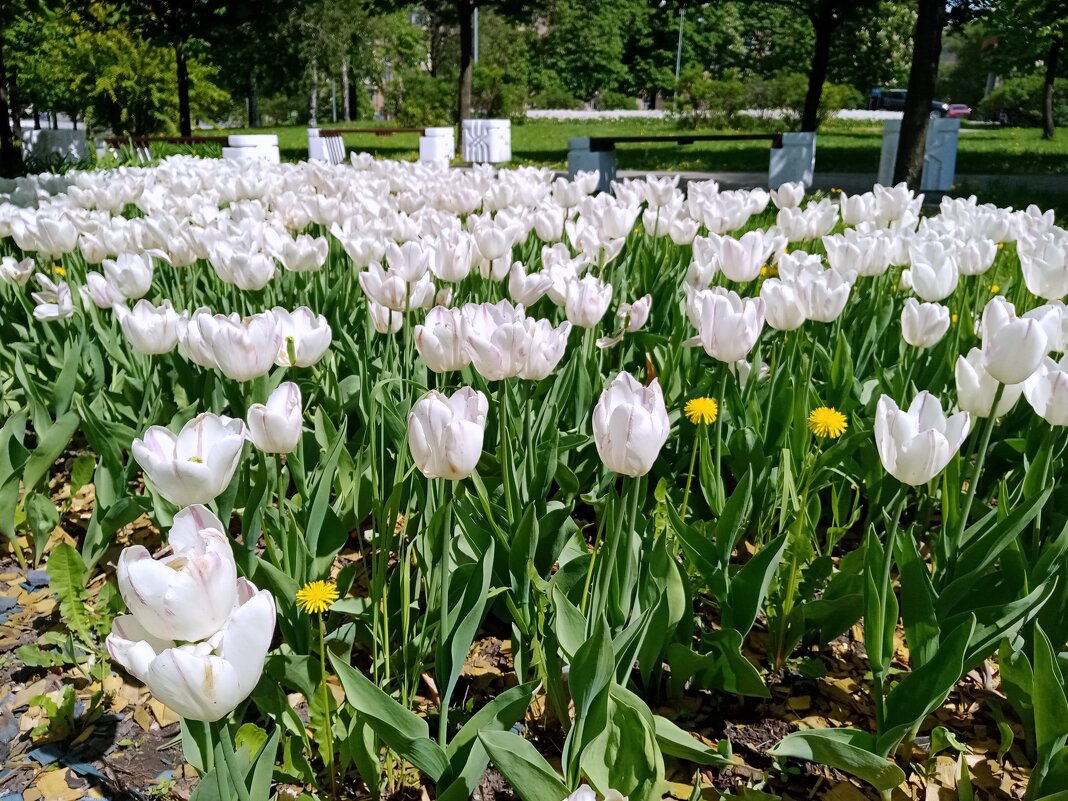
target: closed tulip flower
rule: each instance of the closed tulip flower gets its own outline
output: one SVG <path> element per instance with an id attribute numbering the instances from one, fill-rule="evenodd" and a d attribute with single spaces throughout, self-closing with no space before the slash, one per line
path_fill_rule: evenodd
<path id="1" fill-rule="evenodd" d="M 90 303 L 101 309 L 109 309 L 121 303 L 125 300 L 124 296 L 109 283 L 103 275 L 91 270 L 86 277 L 86 284 L 79 289 L 84 305 Z"/>
<path id="2" fill-rule="evenodd" d="M 517 376 L 524 367 L 529 353 L 530 339 L 525 313 L 522 306 L 514 307 L 505 300 L 495 304 L 468 304 L 462 310 L 467 341 L 467 353 L 475 370 L 486 379 L 492 381 Z"/>
<path id="3" fill-rule="evenodd" d="M 699 334 L 691 343 L 701 345 L 709 355 L 718 360 L 729 363 L 745 359 L 759 338 L 765 319 L 765 302 L 761 299 L 741 298 L 735 293 L 718 288 L 695 293 L 692 308 Z"/>
<path id="4" fill-rule="evenodd" d="M 526 361 L 518 373 L 519 378 L 536 381 L 543 380 L 556 368 L 565 351 L 571 325 L 567 320 L 555 328 L 548 320 L 531 320 L 526 321 L 529 341 Z"/>
<path id="5" fill-rule="evenodd" d="M 988 271 L 992 266 L 997 253 L 997 245 L 990 239 L 975 239 L 958 245 L 955 252 L 959 272 L 963 275 L 979 275 Z"/>
<path id="6" fill-rule="evenodd" d="M 178 507 L 209 503 L 226 489 L 238 465 L 245 436 L 243 421 L 207 413 L 203 413 L 187 423 L 177 435 L 162 426 L 152 426 L 145 432 L 144 439 L 135 439 L 132 446 L 133 456 L 161 496 Z"/>
<path id="7" fill-rule="evenodd" d="M 818 270 L 802 270 L 793 285 L 797 300 L 806 318 L 818 322 L 834 322 L 842 312 L 848 300 L 851 287 L 850 280 L 834 270 Z"/>
<path id="8" fill-rule="evenodd" d="M 111 285 L 126 298 L 133 300 L 140 298 L 146 294 L 151 287 L 154 272 L 151 257 L 146 254 L 135 254 L 127 253 L 119 255 L 116 259 L 104 259 L 102 265 L 104 276 Z"/>
<path id="9" fill-rule="evenodd" d="M 156 307 L 148 301 L 142 299 L 135 304 L 132 310 L 128 310 L 124 305 L 115 306 L 114 311 L 127 340 L 137 352 L 148 355 L 156 355 L 169 352 L 175 348 L 186 320 L 186 313 L 177 314 L 169 300 L 164 300 L 160 306 Z"/>
<path id="10" fill-rule="evenodd" d="M 248 381 L 267 374 L 280 354 L 281 337 L 273 313 L 260 313 L 243 320 L 216 314 L 210 342 L 216 365 L 225 376 L 238 381 Z"/>
<path id="11" fill-rule="evenodd" d="M 553 283 L 552 277 L 542 273 L 527 273 L 521 262 L 514 262 L 510 269 L 508 279 L 508 293 L 515 302 L 527 306 L 531 306 L 547 294 Z"/>
<path id="12" fill-rule="evenodd" d="M 283 237 L 281 245 L 273 254 L 286 269 L 296 272 L 311 272 L 320 270 L 326 261 L 329 250 L 329 242 L 324 237 L 313 237 L 307 234 L 300 234 L 294 240 L 287 236 Z"/>
<path id="13" fill-rule="evenodd" d="M 402 329 L 404 321 L 403 313 L 394 311 L 369 300 L 368 305 L 368 310 L 374 330 L 380 334 L 395 334 Z"/>
<path id="14" fill-rule="evenodd" d="M 1046 356 L 1023 386 L 1025 397 L 1036 413 L 1052 425 L 1061 426 L 1068 425 L 1068 357 L 1064 357 L 1058 362 Z"/>
<path id="15" fill-rule="evenodd" d="M 611 302 L 614 287 L 592 275 L 587 275 L 580 279 L 573 280 L 568 284 L 564 307 L 567 318 L 573 325 L 584 328 L 593 328 L 600 322 Z"/>
<path id="16" fill-rule="evenodd" d="M 958 357 L 955 370 L 958 404 L 959 408 L 977 417 L 986 418 L 990 416 L 999 382 L 988 374 L 983 364 L 983 355 L 980 349 L 972 348 L 966 357 Z M 1005 386 L 993 417 L 1000 417 L 1007 413 L 1014 406 L 1023 390 L 1024 384 L 1010 384 Z"/>
<path id="17" fill-rule="evenodd" d="M 125 548 L 120 555 L 116 572 L 120 592 L 130 612 L 143 628 L 157 638 L 168 640 L 196 641 L 212 636 L 227 622 L 237 602 L 237 577 L 236 566 L 229 542 L 218 519 L 205 507 L 197 505 L 185 508 L 176 515 L 168 539 L 172 549 L 171 556 L 154 559 L 145 547 L 136 545 Z"/>
<path id="18" fill-rule="evenodd" d="M 731 280 L 737 282 L 748 282 L 756 279 L 760 273 L 760 269 L 768 255 L 762 230 L 756 230 L 745 233 L 740 239 L 727 236 L 721 238 L 718 257 L 720 269 Z"/>
<path id="19" fill-rule="evenodd" d="M 982 316 L 982 347 L 985 370 L 998 381 L 1005 384 L 1019 384 L 1031 375 L 1049 351 L 1048 337 L 1040 320 L 1017 317 L 1014 306 L 1000 297 L 996 297 L 987 303 Z"/>
<path id="20" fill-rule="evenodd" d="M 248 581 L 241 579 L 237 582 L 238 605 L 224 627 L 205 641 L 177 646 L 174 642 L 153 636 L 131 615 L 118 616 L 114 621 L 106 644 L 111 657 L 131 674 L 146 684 L 154 697 L 185 719 L 212 722 L 223 719 L 248 697 L 259 681 L 274 632 L 276 612 L 273 596 L 266 590 L 259 591 Z"/>
<path id="21" fill-rule="evenodd" d="M 291 312 L 281 307 L 276 307 L 271 310 L 280 338 L 275 364 L 287 367 L 309 367 L 318 362 L 329 348 L 332 341 L 332 330 L 325 317 L 314 313 L 307 306 L 301 306 Z"/>
<path id="22" fill-rule="evenodd" d="M 648 473 L 668 438 L 670 425 L 660 385 L 656 379 L 647 387 L 643 386 L 628 373 L 621 372 L 602 394 L 594 410 L 593 425 L 595 443 L 599 455 L 606 468 L 614 472 L 633 477 L 641 476 Z"/>
<path id="23" fill-rule="evenodd" d="M 408 417 L 409 445 L 414 463 L 426 477 L 457 480 L 470 476 L 476 467 L 482 452 L 488 405 L 485 395 L 469 387 L 464 387 L 449 396 L 437 391 L 431 391 L 416 403 Z"/>
<path id="24" fill-rule="evenodd" d="M 902 311 L 901 322 L 903 339 L 911 346 L 919 348 L 929 348 L 938 343 L 948 331 L 950 324 L 950 313 L 948 308 L 936 303 L 920 303 L 914 298 L 908 298 Z"/>
<path id="25" fill-rule="evenodd" d="M 771 199 L 775 206 L 780 209 L 789 208 L 794 208 L 800 205 L 805 196 L 805 185 L 801 182 L 791 182 L 782 184 L 779 188 L 770 190 Z"/>
<path id="26" fill-rule="evenodd" d="M 793 285 L 785 283 L 776 278 L 770 278 L 762 283 L 760 291 L 760 298 L 764 301 L 767 324 L 773 329 L 781 331 L 789 331 L 797 329 L 804 323 L 806 318 Z"/>
<path id="27" fill-rule="evenodd" d="M 924 484 L 939 474 L 958 450 L 968 433 L 970 422 L 968 412 L 960 412 L 947 419 L 937 398 L 924 390 L 916 396 L 907 411 L 902 411 L 889 396 L 882 396 L 878 403 L 874 430 L 878 452 L 884 468 L 899 481 L 914 486 Z"/>
<path id="28" fill-rule="evenodd" d="M 266 404 L 254 403 L 249 408 L 246 420 L 248 437 L 257 448 L 263 452 L 284 454 L 291 453 L 300 441 L 303 419 L 302 400 L 299 388 L 292 382 L 282 382 L 269 396 Z"/>
<path id="29" fill-rule="evenodd" d="M 1068 235 L 1049 233 L 1025 236 L 1019 240 L 1018 247 L 1021 268 L 1025 283 L 1032 293 L 1047 300 L 1062 299 L 1068 292 Z"/>
<path id="30" fill-rule="evenodd" d="M 959 274 L 954 258 L 947 257 L 942 260 L 929 262 L 919 261 L 913 261 L 910 273 L 912 289 L 921 298 L 926 301 L 934 302 L 943 300 L 951 295 L 956 289 L 959 279 Z"/>
<path id="31" fill-rule="evenodd" d="M 436 373 L 456 371 L 463 369 L 470 361 L 467 348 L 466 329 L 463 315 L 460 310 L 438 306 L 428 312 L 422 325 L 415 326 L 415 344 L 417 350 L 429 369 Z"/>

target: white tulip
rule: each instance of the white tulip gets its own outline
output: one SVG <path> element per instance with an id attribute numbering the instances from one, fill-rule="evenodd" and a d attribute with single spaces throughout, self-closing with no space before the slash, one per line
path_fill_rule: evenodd
<path id="1" fill-rule="evenodd" d="M 250 406 L 246 418 L 248 439 L 260 450 L 266 453 L 290 453 L 296 449 L 301 437 L 303 421 L 302 399 L 299 388 L 292 382 L 282 382 L 269 396 L 266 404 L 255 403 Z"/>
<path id="2" fill-rule="evenodd" d="M 1023 391 L 1028 402 L 1036 413 L 1052 425 L 1061 426 L 1068 425 L 1068 357 L 1064 357 L 1058 362 L 1047 356 L 1023 385 Z"/>
<path id="3" fill-rule="evenodd" d="M 162 426 L 152 426 L 145 432 L 144 439 L 134 439 L 132 447 L 133 456 L 161 496 L 178 507 L 210 502 L 224 491 L 232 478 L 240 459 L 245 433 L 243 421 L 208 413 L 203 413 L 186 423 L 177 435 Z"/>
<path id="4" fill-rule="evenodd" d="M 767 324 L 773 329 L 781 331 L 790 331 L 799 328 L 805 321 L 805 315 L 796 292 L 792 284 L 785 283 L 776 278 L 769 278 L 762 283 L 760 291 L 760 298 L 764 301 Z"/>
<path id="5" fill-rule="evenodd" d="M 958 357 L 955 370 L 955 374 L 958 402 L 958 407 L 976 417 L 989 418 L 999 382 L 987 372 L 983 364 L 983 354 L 979 348 L 972 348 L 966 356 Z M 1015 404 L 1024 388 L 1024 384 L 1006 384 L 993 417 L 1000 417 L 1007 413 Z"/>
<path id="6" fill-rule="evenodd" d="M 641 476 L 648 473 L 664 445 L 670 431 L 670 425 L 660 385 L 656 379 L 647 387 L 643 386 L 628 373 L 622 371 L 601 395 L 594 411 L 593 426 L 596 448 L 603 463 L 611 471 L 633 477 Z"/>
<path id="7" fill-rule="evenodd" d="M 428 312 L 422 325 L 416 325 L 414 338 L 417 351 L 430 370 L 437 373 L 462 370 L 470 361 L 467 349 L 466 330 L 463 314 L 460 310 L 438 306 Z"/>
<path id="8" fill-rule="evenodd" d="M 164 300 L 160 306 L 156 307 L 148 301 L 141 299 L 135 305 L 131 311 L 123 305 L 114 306 L 114 310 L 126 339 L 137 352 L 149 355 L 156 355 L 169 352 L 174 349 L 178 342 L 187 317 L 185 311 L 180 315 L 175 312 L 170 300 Z"/>
<path id="9" fill-rule="evenodd" d="M 238 583 L 238 606 L 225 626 L 208 640 L 177 646 L 174 642 L 157 638 L 145 631 L 132 615 L 119 616 L 113 621 L 111 634 L 107 637 L 107 648 L 112 658 L 138 679 L 146 683 L 155 698 L 185 719 L 212 722 L 226 716 L 248 697 L 259 681 L 274 632 L 276 613 L 273 596 L 267 590 L 259 591 L 243 578 Z"/>
<path id="10" fill-rule="evenodd" d="M 564 307 L 567 318 L 573 325 L 584 328 L 593 328 L 600 322 L 611 302 L 613 285 L 603 282 L 593 275 L 588 275 L 582 278 L 571 281 L 567 288 Z"/>
<path id="11" fill-rule="evenodd" d="M 1017 318 L 1014 306 L 999 296 L 988 301 L 982 315 L 982 347 L 985 370 L 997 380 L 1005 384 L 1015 384 L 1023 382 L 1032 374 L 1049 350 L 1049 342 L 1041 321 L 1031 318 Z"/>
<path id="12" fill-rule="evenodd" d="M 125 548 L 120 555 L 116 571 L 119 590 L 130 612 L 141 626 L 154 637 L 165 640 L 197 641 L 212 636 L 226 623 L 237 603 L 237 571 L 230 544 L 217 518 L 203 506 L 189 506 L 175 516 L 169 539 L 173 554 L 156 560 L 144 546 L 136 545 Z"/>
<path id="13" fill-rule="evenodd" d="M 907 298 L 901 317 L 902 337 L 909 345 L 919 348 L 929 348 L 938 343 L 948 331 L 951 322 L 949 308 L 935 303 L 920 303 L 914 298 Z"/>
<path id="14" fill-rule="evenodd" d="M 707 354 L 720 361 L 730 363 L 746 358 L 759 338 L 765 319 L 765 305 L 762 299 L 740 298 L 735 292 L 728 292 L 719 287 L 695 293 L 693 301 L 693 315 L 699 334 L 691 343 L 702 345 Z"/>
<path id="15" fill-rule="evenodd" d="M 937 398 L 924 390 L 917 395 L 906 411 L 902 411 L 889 396 L 882 396 L 878 403 L 874 429 L 877 448 L 884 468 L 899 481 L 914 486 L 926 483 L 939 474 L 959 449 L 969 431 L 969 414 L 961 411 L 947 419 Z"/>
<path id="16" fill-rule="evenodd" d="M 476 467 L 482 452 L 488 405 L 485 395 L 469 387 L 464 387 L 449 396 L 437 391 L 431 391 L 416 403 L 408 417 L 409 447 L 415 464 L 426 477 L 457 480 L 470 476 Z"/>
<path id="17" fill-rule="evenodd" d="M 324 315 L 317 315 L 304 305 L 290 312 L 282 307 L 274 307 L 271 311 L 279 335 L 279 345 L 274 361 L 276 365 L 288 367 L 309 367 L 319 361 L 329 348 L 332 341 L 332 330 Z"/>

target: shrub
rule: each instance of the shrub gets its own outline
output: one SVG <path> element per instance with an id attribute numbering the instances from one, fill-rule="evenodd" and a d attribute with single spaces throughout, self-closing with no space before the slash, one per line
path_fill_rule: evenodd
<path id="1" fill-rule="evenodd" d="M 543 88 L 532 95 L 529 100 L 529 107 L 539 109 L 579 109 L 583 107 L 582 101 L 561 85 L 551 85 Z"/>
<path id="2" fill-rule="evenodd" d="M 473 90 L 472 103 L 474 115 L 489 118 L 502 118 L 517 119 L 523 116 L 525 109 L 527 86 L 525 82 L 506 72 L 503 68 L 479 65 L 475 67 L 473 75 Z"/>
<path id="3" fill-rule="evenodd" d="M 408 127 L 423 127 L 452 124 L 454 116 L 457 83 L 455 75 L 432 76 L 420 70 L 410 70 L 402 73 L 389 83 L 385 95 L 385 111 L 402 125 Z"/>
<path id="4" fill-rule="evenodd" d="M 680 126 L 695 128 L 701 126 L 721 127 L 731 125 L 735 122 L 739 112 L 746 107 L 746 89 L 740 80 L 718 80 L 712 77 L 710 73 L 692 69 L 681 76 L 673 109 Z"/>
<path id="5" fill-rule="evenodd" d="M 1005 80 L 979 102 L 978 112 L 981 117 L 988 120 L 1003 122 L 1014 125 L 1031 126 L 1041 125 L 1043 117 L 1044 87 L 1044 78 L 1038 74 Z M 1068 125 L 1068 79 L 1058 79 L 1054 85 L 1054 120 L 1057 125 Z"/>
<path id="6" fill-rule="evenodd" d="M 598 110 L 633 110 L 637 108 L 636 98 L 631 94 L 620 92 L 607 90 L 598 94 L 594 101 L 594 108 Z"/>
<path id="7" fill-rule="evenodd" d="M 808 89 L 808 76 L 796 73 L 787 73 L 747 84 L 747 106 L 764 112 L 781 111 L 785 127 L 797 129 L 800 125 Z M 843 108 L 855 108 L 863 105 L 863 97 L 853 87 L 828 82 L 824 84 L 820 105 L 817 114 L 817 126 L 821 125 Z"/>

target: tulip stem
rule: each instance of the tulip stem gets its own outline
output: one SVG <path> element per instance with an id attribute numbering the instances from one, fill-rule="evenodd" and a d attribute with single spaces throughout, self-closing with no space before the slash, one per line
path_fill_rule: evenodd
<path id="1" fill-rule="evenodd" d="M 693 444 L 681 508 L 680 519 L 685 522 L 692 479 L 695 467 L 697 453 L 699 445 L 699 441 Z M 705 424 L 699 422 L 699 434 L 704 434 L 700 430 Z"/>
<path id="2" fill-rule="evenodd" d="M 513 482 L 511 456 L 508 440 L 509 434 L 509 418 L 507 384 L 507 379 L 502 379 L 498 385 L 499 446 L 501 453 L 501 465 L 503 486 L 509 529 L 514 525 L 514 500 L 512 496 L 512 486 Z"/>
<path id="3" fill-rule="evenodd" d="M 327 657 L 325 649 L 325 614 L 321 613 L 318 616 L 318 624 L 320 659 L 321 694 L 323 707 L 323 713 L 327 728 L 325 740 L 327 751 L 325 766 L 328 771 L 333 799 L 338 798 L 335 765 L 333 755 L 333 739 L 332 720 L 330 704 L 330 692 L 327 682 L 327 672 L 326 663 Z"/>
<path id="4" fill-rule="evenodd" d="M 444 484 L 444 517 L 441 533 L 441 558 L 439 568 L 441 572 L 439 610 L 440 619 L 439 648 L 444 648 L 449 634 L 448 614 L 449 610 L 450 578 L 450 569 L 449 564 L 452 527 L 452 510 L 455 482 L 450 480 Z M 439 743 L 443 749 L 447 743 L 449 702 L 450 704 L 450 694 L 447 683 L 441 690 L 439 720 Z"/>
<path id="5" fill-rule="evenodd" d="M 600 518 L 593 546 L 590 563 L 585 582 L 580 607 L 584 617 L 586 612 L 588 601 L 591 583 L 598 552 L 601 546 L 604 529 L 608 510 L 607 505 Z"/>
<path id="6" fill-rule="evenodd" d="M 978 482 L 982 472 L 996 418 L 996 412 L 1006 386 L 999 381 L 994 397 L 989 415 L 986 420 L 975 463 L 964 504 L 961 510 L 959 523 L 956 528 L 956 534 L 952 541 L 952 551 L 948 556 L 951 564 L 962 545 L 970 511 L 976 493 Z"/>

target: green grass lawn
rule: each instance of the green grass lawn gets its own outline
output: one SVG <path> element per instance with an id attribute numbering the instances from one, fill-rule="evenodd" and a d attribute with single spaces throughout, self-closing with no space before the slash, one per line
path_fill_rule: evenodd
<path id="1" fill-rule="evenodd" d="M 1068 131 L 1061 132 L 1053 141 L 1045 141 L 1037 128 L 965 128 L 960 137 L 957 169 L 959 174 L 1028 175 L 1068 175 Z M 720 172 L 761 172 L 768 167 L 768 143 L 754 142 L 701 142 L 686 146 L 628 144 L 618 147 L 619 169 L 637 169 Z M 680 132 L 674 122 L 663 120 L 579 121 L 528 120 L 511 128 L 514 162 L 562 168 L 566 165 L 568 138 L 572 136 L 662 135 Z M 882 133 L 880 125 L 837 122 L 827 125 L 818 136 L 816 172 L 873 173 L 877 172 Z M 355 132 L 344 137 L 348 150 L 364 150 L 383 158 L 414 160 L 418 154 L 418 134 L 398 134 L 387 136 Z M 284 160 L 306 159 L 306 127 L 289 126 L 276 128 L 235 130 L 230 133 L 277 133 Z M 389 123 L 360 121 L 336 127 L 389 127 Z M 701 132 L 734 133 L 738 131 L 718 130 Z M 773 123 L 768 123 L 767 132 L 776 130 Z"/>

